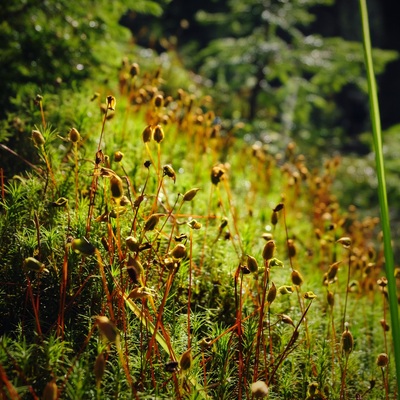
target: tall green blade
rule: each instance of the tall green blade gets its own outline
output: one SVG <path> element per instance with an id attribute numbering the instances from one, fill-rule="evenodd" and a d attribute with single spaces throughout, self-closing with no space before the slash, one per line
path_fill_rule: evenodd
<path id="1" fill-rule="evenodd" d="M 385 262 L 385 266 L 388 283 L 389 303 L 392 328 L 392 334 L 395 354 L 395 358 L 397 381 L 398 387 L 400 379 L 400 330 L 398 305 L 396 284 L 394 274 L 394 260 L 391 242 L 391 233 L 389 219 L 384 167 L 382 145 L 382 139 L 379 107 L 373 65 L 369 26 L 366 0 L 360 0 L 360 6 L 363 35 L 364 52 L 369 91 L 370 114 L 372 126 L 376 168 L 378 181 L 378 189 L 381 217 L 381 222 L 383 235 Z M 400 390 L 399 386 L 397 392 L 399 397 Z"/>

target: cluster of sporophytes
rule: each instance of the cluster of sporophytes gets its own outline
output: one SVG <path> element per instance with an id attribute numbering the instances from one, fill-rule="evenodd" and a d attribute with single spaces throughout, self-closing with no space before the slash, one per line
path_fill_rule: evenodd
<path id="1" fill-rule="evenodd" d="M 235 136 L 235 126 L 226 127 L 214 114 L 210 97 L 197 98 L 182 89 L 171 95 L 163 92 L 161 71 L 142 73 L 138 64 L 124 61 L 119 72 L 119 94 L 97 93 L 83 105 L 87 117 L 81 127 L 51 127 L 44 97 L 38 100 L 42 119 L 32 126 L 31 139 L 41 160 L 23 174 L 2 180 L 0 240 L 1 280 L 1 394 L 10 398 L 139 398 L 297 399 L 395 398 L 396 386 L 387 313 L 386 282 L 382 269 L 383 257 L 376 217 L 359 218 L 355 206 L 343 211 L 331 189 L 340 167 L 340 158 L 328 160 L 320 170 L 308 170 L 306 157 L 297 153 L 294 143 L 281 144 L 282 151 L 273 154 L 264 142 L 248 146 Z"/>

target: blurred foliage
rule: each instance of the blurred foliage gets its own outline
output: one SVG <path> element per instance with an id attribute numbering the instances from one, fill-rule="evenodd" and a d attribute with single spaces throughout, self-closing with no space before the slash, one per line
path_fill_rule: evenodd
<path id="1" fill-rule="evenodd" d="M 350 91 L 366 114 L 367 100 L 362 94 L 366 91 L 361 44 L 338 38 L 324 38 L 317 34 L 306 34 L 316 17 L 311 13 L 317 7 L 333 5 L 333 0 L 284 1 L 280 0 L 233 0 L 226 2 L 211 0 L 198 4 L 187 4 L 182 1 L 161 0 L 157 1 L 142 0 L 110 3 L 104 0 L 82 4 L 63 0 L 42 2 L 36 1 L 16 0 L 3 6 L 0 12 L 0 69 L 3 80 L 3 90 L 0 96 L 0 117 L 4 117 L 11 111 L 18 109 L 38 93 L 56 93 L 60 85 L 72 87 L 73 83 L 89 77 L 91 70 L 112 63 L 120 58 L 111 52 L 124 41 L 128 44 L 130 32 L 122 27 L 129 27 L 136 43 L 154 48 L 160 52 L 177 49 L 185 66 L 196 71 L 201 77 L 200 81 L 217 101 L 221 116 L 248 121 L 259 119 L 267 121 L 270 129 L 296 138 L 306 146 L 317 144 L 319 149 L 335 147 L 341 149 L 354 146 L 353 126 L 344 119 L 343 110 L 338 105 L 342 91 Z M 387 64 L 398 56 L 396 52 L 376 50 L 376 73 L 381 73 Z M 6 124 L 1 127 L 0 141 L 14 135 L 15 116 L 10 114 Z"/>
<path id="2" fill-rule="evenodd" d="M 352 202 L 357 205 L 360 209 L 369 210 L 375 205 L 377 214 L 379 212 L 378 207 L 378 198 L 377 185 L 378 185 L 375 168 L 375 156 L 373 150 L 372 136 L 370 132 L 364 132 L 360 137 L 361 142 L 372 150 L 364 157 L 356 157 L 353 155 L 342 157 L 341 172 L 342 179 L 336 183 L 337 190 L 341 193 L 341 198 L 342 204 L 349 204 Z M 398 172 L 399 168 L 398 155 L 400 151 L 400 145 L 398 139 L 400 132 L 400 125 L 395 125 L 382 133 L 383 137 L 383 149 L 385 160 L 385 166 L 387 193 L 389 205 L 393 218 L 400 219 L 395 205 L 400 203 L 400 194 L 398 184 Z M 392 228 L 396 231 L 396 237 L 400 234 L 399 224 L 395 223 Z"/>
<path id="3" fill-rule="evenodd" d="M 77 5 L 67 1 L 30 1 L 18 0 L 4 4 L 0 12 L 1 19 L 0 34 L 0 50 L 2 54 L 0 68 L 5 86 L 0 96 L 0 103 L 2 112 L 12 109 L 12 102 L 9 97 L 14 97 L 20 86 L 30 83 L 36 84 L 43 91 L 50 90 L 64 81 L 87 78 L 89 64 L 95 63 L 95 58 L 90 50 L 92 42 L 99 39 L 105 31 L 104 21 L 98 16 L 87 12 L 87 7 Z"/>
<path id="4" fill-rule="evenodd" d="M 144 0 L 120 2 L 95 1 L 81 2 L 62 0 L 15 0 L 3 4 L 0 10 L 0 72 L 2 79 L 3 89 L 0 95 L 0 117 L 4 117 L 6 112 L 14 109 L 12 100 L 23 85 L 31 84 L 35 88 L 43 93 L 55 92 L 58 86 L 64 83 L 70 86 L 73 81 L 80 81 L 88 77 L 91 69 L 95 68 L 105 59 L 99 58 L 103 55 L 99 49 L 103 43 L 111 40 L 113 36 L 123 34 L 124 30 L 118 27 L 117 23 L 119 16 L 128 7 L 144 12 L 159 16 L 162 12 L 162 5 L 166 3 Z"/>
<path id="5" fill-rule="evenodd" d="M 337 96 L 346 88 L 353 87 L 360 92 L 366 92 L 366 82 L 363 71 L 363 56 L 361 43 L 350 42 L 340 38 L 325 38 L 316 34 L 306 35 L 303 31 L 314 19 L 310 8 L 317 5 L 331 5 L 331 0 L 287 1 L 271 0 L 267 1 L 251 0 L 243 1 L 231 0 L 227 13 L 211 14 L 200 11 L 197 15 L 198 19 L 205 24 L 214 24 L 223 25 L 224 36 L 214 40 L 197 56 L 200 74 L 215 84 L 213 94 L 221 105 L 221 109 L 227 115 L 232 114 L 251 121 L 262 119 L 268 121 L 271 129 L 300 138 L 307 146 L 311 144 L 329 148 L 334 144 L 338 148 L 345 146 L 351 138 L 352 132 L 346 132 L 339 126 L 342 115 L 337 105 Z M 375 66 L 377 74 L 381 73 L 389 62 L 397 58 L 397 52 L 377 49 L 375 53 Z M 367 104 L 367 96 L 363 104 Z"/>
<path id="6" fill-rule="evenodd" d="M 65 90 L 80 92 L 84 81 L 89 77 L 97 82 L 109 80 L 109 71 L 114 70 L 121 61 L 121 56 L 129 40 L 129 33 L 118 24 L 118 19 L 127 7 L 159 17 L 169 0 L 158 1 L 136 0 L 121 2 L 96 1 L 82 2 L 62 0 L 16 0 L 4 3 L 0 9 L 0 74 L 2 82 L 2 90 L 0 94 L 0 137 L 2 165 L 8 173 L 16 173 L 27 166 L 23 159 L 34 161 L 33 145 L 26 141 L 32 128 L 27 121 L 38 120 L 40 113 L 39 105 L 35 99 L 38 94 L 43 96 L 43 106 L 53 113 L 53 124 L 74 124 L 78 126 L 82 124 L 83 115 L 67 115 L 47 108 L 47 104 L 63 104 L 71 102 L 71 97 Z M 18 153 L 19 158 L 4 148 L 4 145 Z"/>
<path id="7" fill-rule="evenodd" d="M 368 107 L 361 44 L 336 37 L 326 38 L 311 32 L 315 20 L 314 9 L 333 5 L 335 0 L 244 0 L 189 2 L 182 0 L 135 0 L 110 2 L 103 0 L 82 3 L 63 0 L 16 0 L 4 4 L 0 10 L 0 71 L 3 87 L 0 97 L 0 142 L 15 150 L 20 157 L 34 161 L 33 145 L 27 145 L 26 138 L 33 127 L 28 125 L 27 120 L 39 120 L 40 110 L 35 100 L 36 94 L 44 94 L 44 105 L 55 126 L 82 126 L 87 116 L 84 112 L 68 115 L 47 107 L 51 104 L 61 105 L 89 95 L 94 88 L 82 87 L 83 80 L 90 76 L 96 82 L 107 82 L 129 48 L 129 62 L 136 61 L 148 69 L 158 65 L 166 78 L 162 86 L 165 93 L 174 95 L 178 87 L 194 92 L 199 85 L 217 101 L 216 113 L 223 123 L 235 127 L 235 135 L 244 137 L 250 144 L 259 141 L 272 147 L 293 140 L 317 163 L 321 162 L 321 151 L 354 150 L 367 154 L 371 145 L 355 135 L 366 128 Z M 375 49 L 375 73 L 382 74 L 387 64 L 397 57 L 397 52 Z M 2 148 L 2 164 L 16 172 L 27 165 Z M 163 54 L 145 48 L 163 39 L 164 45 L 156 49 Z M 72 99 L 63 89 L 82 93 Z M 143 46 L 129 46 L 131 34 L 135 42 Z M 360 122 L 357 130 L 349 119 Z M 197 75 L 187 72 L 184 68 L 196 71 Z"/>

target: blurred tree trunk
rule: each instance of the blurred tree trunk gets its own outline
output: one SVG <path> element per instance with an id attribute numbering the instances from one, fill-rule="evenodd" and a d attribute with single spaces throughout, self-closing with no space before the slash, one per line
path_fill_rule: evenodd
<path id="1" fill-rule="evenodd" d="M 259 93 L 261 92 L 261 83 L 264 78 L 264 65 L 259 65 L 255 76 L 256 80 L 256 83 L 250 93 L 249 102 L 249 111 L 248 120 L 253 121 L 256 116 L 258 107 L 258 101 L 257 101 Z"/>

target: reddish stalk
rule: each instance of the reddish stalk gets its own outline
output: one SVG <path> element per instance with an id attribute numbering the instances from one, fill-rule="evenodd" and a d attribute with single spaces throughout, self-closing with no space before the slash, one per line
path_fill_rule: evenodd
<path id="1" fill-rule="evenodd" d="M 86 285 L 89 281 L 90 279 L 94 278 L 94 275 L 90 274 L 80 286 L 79 288 L 74 294 L 71 298 L 69 303 L 65 305 L 65 309 L 63 311 L 65 315 L 65 311 L 66 311 L 72 307 L 76 299 L 84 289 Z M 58 324 L 58 321 L 57 322 Z"/>
<path id="2" fill-rule="evenodd" d="M 43 336 L 40 323 L 39 314 L 39 296 L 37 296 L 36 300 L 34 297 L 30 279 L 27 276 L 28 290 L 28 294 L 30 298 L 35 318 L 36 325 L 38 334 L 41 340 L 42 342 L 43 340 Z"/>
<path id="3" fill-rule="evenodd" d="M 272 333 L 271 328 L 271 318 L 270 305 L 268 302 L 268 306 L 267 317 L 268 323 L 269 349 L 270 359 L 270 363 L 272 366 L 274 362 L 273 351 Z M 269 377 L 269 371 L 270 370 L 266 369 L 266 381 L 268 381 Z M 265 365 L 267 365 L 266 359 L 265 360 Z M 265 356 L 266 357 L 266 353 Z"/>
<path id="4" fill-rule="evenodd" d="M 214 189 L 214 185 L 212 183 L 211 187 L 210 194 L 208 202 L 207 211 L 207 217 L 204 232 L 204 237 L 202 249 L 199 266 L 199 272 L 201 272 L 203 264 L 204 264 L 205 253 L 207 242 L 207 235 L 209 224 L 209 222 L 211 218 L 211 207 Z"/>
<path id="5" fill-rule="evenodd" d="M 347 306 L 348 301 L 349 285 L 350 281 L 351 263 L 351 255 L 352 253 L 351 248 L 350 246 L 348 253 L 348 271 L 346 285 L 346 289 L 345 302 L 343 314 L 342 325 L 342 331 L 344 331 L 345 327 L 346 318 Z"/>
<path id="6" fill-rule="evenodd" d="M 262 296 L 261 303 L 259 311 L 259 319 L 257 333 L 255 360 L 253 382 L 256 382 L 258 378 L 258 366 L 259 362 L 260 352 L 261 338 L 264 344 L 263 333 L 263 329 L 264 311 L 266 299 L 266 295 L 269 283 L 269 272 L 270 274 L 269 265 L 269 260 L 265 260 L 265 269 L 263 279 L 262 292 Z M 265 348 L 264 351 L 265 353 Z"/>
<path id="7" fill-rule="evenodd" d="M 190 240 L 189 251 L 189 277 L 188 292 L 187 319 L 187 328 L 188 342 L 188 346 L 187 344 L 188 350 L 191 346 L 191 324 L 190 320 L 191 308 L 191 301 L 192 279 L 192 250 L 193 238 L 192 229 L 190 229 L 190 237 L 189 242 Z"/>
<path id="8" fill-rule="evenodd" d="M 102 279 L 104 291 L 105 291 L 111 320 L 114 321 L 115 319 L 112 302 L 112 297 L 108 289 L 108 286 L 105 274 L 103 262 L 102 261 L 100 252 L 96 249 L 95 248 L 95 252 L 97 259 L 99 268 Z"/>
<path id="9" fill-rule="evenodd" d="M 8 378 L 6 372 L 3 368 L 1 364 L 0 365 L 0 381 L 3 383 L 7 390 L 10 396 L 10 398 L 19 400 L 20 398 L 16 390 Z M 3 389 L 3 385 L 1 386 L 0 387 L 0 393 L 1 397 L 5 399 L 8 397 Z"/>
<path id="10" fill-rule="evenodd" d="M 388 369 L 383 367 L 381 368 L 382 376 L 383 385 L 385 389 L 385 399 L 388 400 L 389 400 L 389 393 L 388 376 Z"/>
<path id="11" fill-rule="evenodd" d="M 311 299 L 307 307 L 303 313 L 293 332 L 293 333 L 288 343 L 278 359 L 278 361 L 275 366 L 269 377 L 268 384 L 269 385 L 274 377 L 275 374 L 279 367 L 290 352 L 293 347 L 294 344 L 298 337 L 299 331 L 298 331 L 300 326 L 306 315 L 312 303 L 313 299 Z"/>
<path id="12" fill-rule="evenodd" d="M 2 143 L 0 143 L 0 148 L 7 151 L 8 152 L 22 161 L 35 171 L 40 175 L 44 174 L 43 173 L 43 170 L 30 162 Z"/>
<path id="13" fill-rule="evenodd" d="M 154 331 L 151 338 L 148 346 L 148 350 L 146 354 L 146 361 L 150 360 L 152 351 L 156 345 L 156 335 L 158 331 L 159 328 L 164 329 L 163 325 L 162 324 L 162 316 L 163 312 L 168 296 L 169 292 L 171 288 L 173 279 L 175 275 L 175 271 L 174 270 L 169 273 L 169 274 L 165 287 L 165 289 L 162 301 L 158 310 L 157 317 L 154 328 Z"/>
<path id="14" fill-rule="evenodd" d="M 332 345 L 331 348 L 331 364 L 332 382 L 335 382 L 335 367 L 334 369 L 335 364 L 336 344 L 336 334 L 334 320 L 334 304 L 330 304 L 330 315 L 332 331 L 332 337 L 330 341 Z M 328 325 L 328 339 L 329 337 L 329 323 Z M 333 293 L 332 296 L 334 296 Z"/>
<path id="15" fill-rule="evenodd" d="M 121 232 L 120 215 L 119 208 L 119 204 L 117 204 L 117 214 L 116 218 L 117 232 L 117 241 L 116 239 L 118 252 L 119 261 L 122 261 L 124 258 L 122 250 Z M 121 279 L 121 284 L 122 282 L 122 268 L 120 277 Z"/>
<path id="16" fill-rule="evenodd" d="M 61 336 L 62 339 L 64 339 L 64 327 L 65 307 L 67 287 L 68 273 L 68 248 L 66 245 L 65 247 L 62 270 L 62 277 L 60 287 L 60 303 L 58 315 L 57 326 L 57 336 Z"/>
<path id="17" fill-rule="evenodd" d="M 239 262 L 235 275 L 235 292 L 236 314 L 236 322 L 238 341 L 238 363 L 239 361 L 238 370 L 238 400 L 242 400 L 242 384 L 244 367 L 243 356 L 243 341 L 242 334 L 243 336 L 242 327 L 242 299 L 243 277 L 243 273 Z M 240 279 L 239 296 L 238 293 L 238 287 L 237 289 L 239 279 Z"/>

